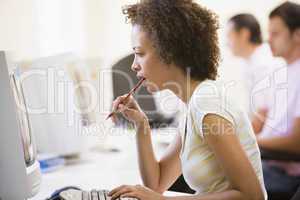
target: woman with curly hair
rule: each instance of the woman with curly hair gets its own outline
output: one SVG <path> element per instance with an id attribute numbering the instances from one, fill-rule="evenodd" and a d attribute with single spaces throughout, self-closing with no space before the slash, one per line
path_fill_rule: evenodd
<path id="1" fill-rule="evenodd" d="M 218 23 L 217 16 L 209 10 L 190 0 L 145 0 L 127 7 L 123 11 L 127 18 L 132 23 L 132 43 L 135 56 L 132 68 L 137 74 L 137 78 L 146 78 L 144 85 L 150 93 L 162 90 L 168 89 L 175 93 L 185 104 L 187 109 L 178 133 L 160 160 L 155 159 L 151 139 L 151 130 L 146 116 L 132 96 L 124 102 L 125 96 L 117 97 L 112 106 L 135 124 L 139 166 L 144 186 L 136 185 L 137 186 L 124 185 L 112 190 L 109 195 L 114 199 L 121 197 L 135 197 L 141 200 L 240 200 L 259 200 L 266 199 L 266 194 L 263 179 L 260 154 L 252 128 L 246 114 L 226 94 L 226 88 L 223 83 L 216 80 L 220 56 L 217 37 Z M 182 174 L 190 187 L 196 191 L 195 195 L 179 197 L 167 197 L 162 195 L 175 181 Z"/>

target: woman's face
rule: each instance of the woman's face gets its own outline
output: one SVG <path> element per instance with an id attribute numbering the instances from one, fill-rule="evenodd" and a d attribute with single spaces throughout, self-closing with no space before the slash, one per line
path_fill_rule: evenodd
<path id="1" fill-rule="evenodd" d="M 146 78 L 144 85 L 150 93 L 152 93 L 160 90 L 167 89 L 170 81 L 174 80 L 174 66 L 165 64 L 160 58 L 153 47 L 149 38 L 147 34 L 143 31 L 139 25 L 134 25 L 132 31 L 132 44 L 133 50 L 135 54 L 135 58 L 131 68 L 137 73 L 137 78 Z"/>

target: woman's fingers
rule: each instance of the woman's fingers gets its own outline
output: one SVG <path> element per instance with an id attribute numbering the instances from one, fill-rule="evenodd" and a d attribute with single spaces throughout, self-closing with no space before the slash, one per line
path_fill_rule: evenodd
<path id="1" fill-rule="evenodd" d="M 112 122 L 116 124 L 118 120 L 117 119 L 116 115 L 112 115 L 111 118 Z"/>
<path id="2" fill-rule="evenodd" d="M 112 190 L 107 194 L 110 196 L 111 196 L 123 187 L 124 186 L 120 186 Z"/>
<path id="3" fill-rule="evenodd" d="M 125 185 L 117 188 L 113 190 L 109 193 L 109 197 L 110 195 L 112 200 L 113 200 L 117 199 L 121 197 L 121 198 L 125 197 L 130 198 L 136 198 L 140 200 L 156 200 L 163 199 L 163 196 L 160 194 L 151 190 L 150 189 L 140 185 L 130 186 Z"/>
<path id="4" fill-rule="evenodd" d="M 132 101 L 131 97 L 130 97 L 126 99 L 126 96 L 128 95 L 122 95 L 124 96 L 120 96 L 116 98 L 113 102 L 113 107 L 112 105 L 113 111 L 117 111 L 119 110 L 119 106 L 122 104 L 125 105 L 130 106 L 132 105 L 131 101 Z"/>
<path id="5" fill-rule="evenodd" d="M 123 195 L 131 193 L 135 190 L 134 189 L 132 186 L 121 186 L 111 191 L 108 195 L 112 197 L 110 198 L 113 200 L 118 198 Z"/>
<path id="6" fill-rule="evenodd" d="M 122 103 L 123 103 L 124 99 L 126 98 L 122 96 L 120 96 L 116 98 L 113 102 L 113 109 L 117 110 L 118 109 L 118 105 Z"/>
<path id="7" fill-rule="evenodd" d="M 120 196 L 122 198 L 139 198 L 138 193 L 136 192 L 131 192 L 133 191 L 125 193 Z"/>
<path id="8" fill-rule="evenodd" d="M 124 95 L 119 97 L 113 102 L 113 111 L 122 113 L 123 116 L 130 121 L 134 123 L 137 123 L 145 121 L 146 116 L 144 112 L 142 111 L 133 97 L 131 96 L 127 98 L 126 97 L 128 95 Z M 115 118 L 111 119 L 116 123 L 116 119 Z M 126 99 L 124 102 L 125 97 Z"/>
<path id="9" fill-rule="evenodd" d="M 113 200 L 118 199 L 121 195 L 131 192 L 130 188 L 124 188 L 120 190 L 115 193 L 111 196 L 111 200 Z"/>
<path id="10" fill-rule="evenodd" d="M 139 119 L 140 118 L 141 118 L 140 114 L 137 110 L 129 108 L 128 107 L 123 105 L 122 103 L 119 107 L 119 111 L 123 114 L 124 117 L 131 121 L 138 121 Z"/>
<path id="11" fill-rule="evenodd" d="M 112 190 L 107 194 L 110 196 L 111 196 L 122 189 L 128 187 L 127 185 L 122 185 Z"/>

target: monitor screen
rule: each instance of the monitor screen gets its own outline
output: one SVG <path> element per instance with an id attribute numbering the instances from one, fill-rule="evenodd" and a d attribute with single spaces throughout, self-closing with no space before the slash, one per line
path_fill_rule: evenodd
<path id="1" fill-rule="evenodd" d="M 31 166 L 35 162 L 36 158 L 36 152 L 34 140 L 32 135 L 31 126 L 29 121 L 28 112 L 26 105 L 26 103 L 22 86 L 19 81 L 18 77 L 18 73 L 16 69 L 10 76 L 10 81 L 16 103 L 17 117 L 19 123 L 20 131 L 22 142 L 25 162 L 27 167 Z"/>

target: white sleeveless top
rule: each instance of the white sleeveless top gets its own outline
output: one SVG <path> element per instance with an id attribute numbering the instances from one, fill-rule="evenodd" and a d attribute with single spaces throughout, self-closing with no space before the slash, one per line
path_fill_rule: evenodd
<path id="1" fill-rule="evenodd" d="M 209 113 L 218 115 L 226 119 L 235 126 L 236 133 L 254 169 L 261 184 L 261 186 L 265 194 L 265 199 L 267 199 L 263 178 L 262 166 L 261 162 L 260 153 L 253 130 L 252 131 L 251 125 L 246 113 L 245 113 L 226 96 L 226 89 L 223 83 L 218 81 L 206 80 L 199 84 L 195 90 L 187 106 L 187 111 L 184 119 L 180 126 L 180 132 L 182 136 L 182 147 L 180 155 L 183 175 L 189 186 L 197 192 L 197 194 L 206 194 L 224 191 L 230 188 L 230 182 L 226 177 L 224 172 L 213 152 L 209 147 L 203 136 L 202 127 L 202 122 L 205 115 Z"/>

